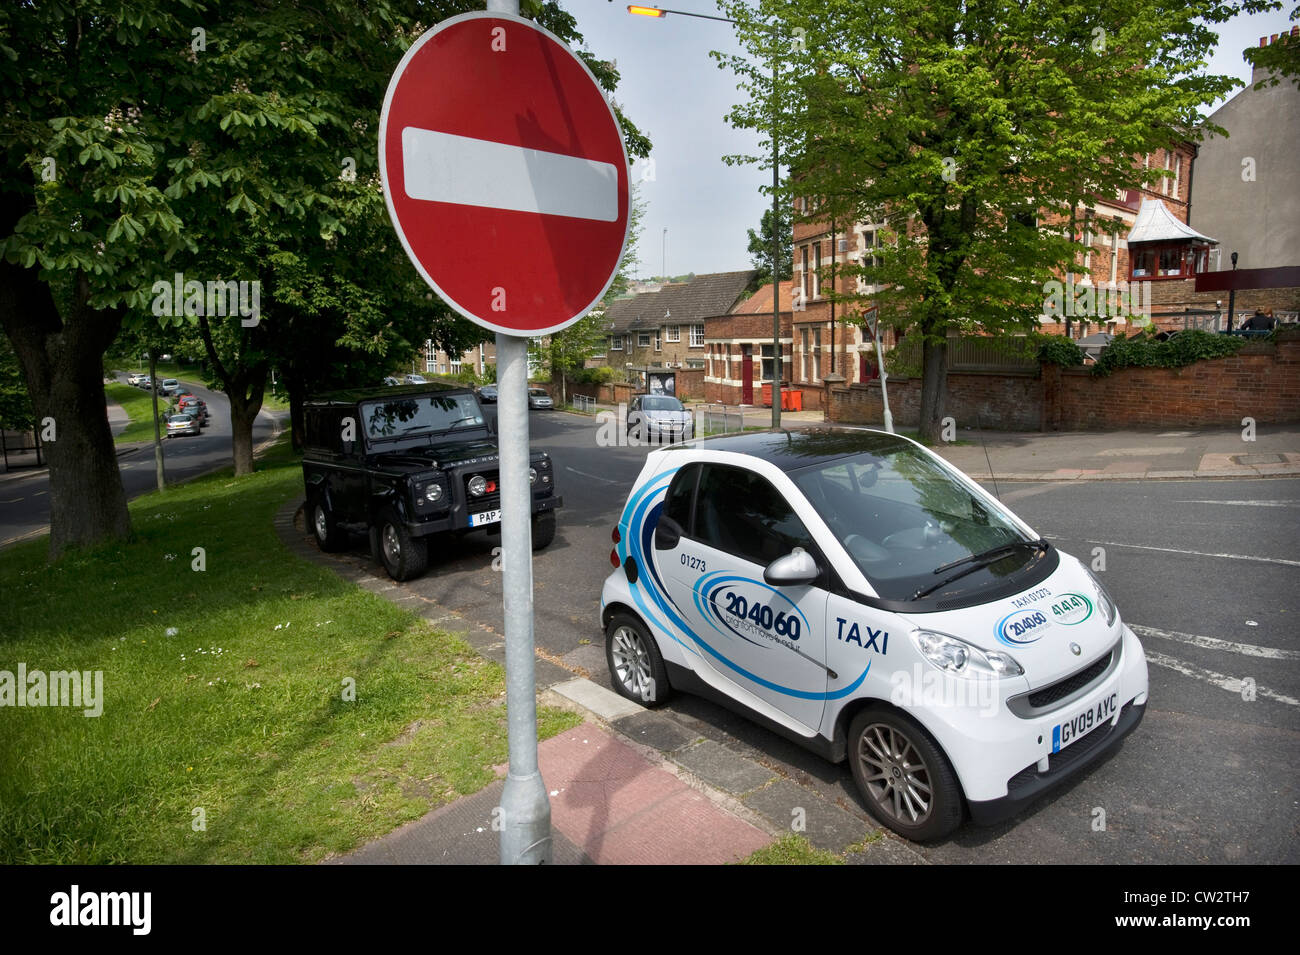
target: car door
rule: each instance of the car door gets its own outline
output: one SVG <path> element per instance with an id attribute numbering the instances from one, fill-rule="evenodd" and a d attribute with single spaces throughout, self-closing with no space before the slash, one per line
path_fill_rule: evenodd
<path id="1" fill-rule="evenodd" d="M 828 675 L 825 665 L 827 592 L 820 582 L 795 586 L 772 586 L 763 579 L 768 564 L 799 547 L 816 554 L 812 538 L 783 495 L 763 476 L 743 467 L 708 463 L 682 468 L 665 498 L 664 534 L 656 534 L 656 561 L 670 596 L 690 629 L 710 683 L 734 686 L 745 692 L 732 694 L 745 703 L 748 693 L 810 732 L 817 730 L 826 703 Z"/>

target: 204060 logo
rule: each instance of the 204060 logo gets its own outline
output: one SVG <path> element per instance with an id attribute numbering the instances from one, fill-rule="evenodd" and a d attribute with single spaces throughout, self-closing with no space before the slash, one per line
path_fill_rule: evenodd
<path id="1" fill-rule="evenodd" d="M 741 619 L 747 619 L 759 627 L 792 640 L 798 640 L 801 635 L 801 623 L 798 616 L 780 611 L 774 611 L 771 606 L 756 601 L 750 605 L 745 597 L 734 592 L 728 592 L 722 595 L 727 604 L 724 612 Z"/>

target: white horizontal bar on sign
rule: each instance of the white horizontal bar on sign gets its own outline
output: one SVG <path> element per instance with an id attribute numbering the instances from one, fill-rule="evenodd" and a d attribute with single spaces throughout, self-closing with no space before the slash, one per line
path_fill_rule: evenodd
<path id="1" fill-rule="evenodd" d="M 402 145 L 405 191 L 413 199 L 562 216 L 610 222 L 618 218 L 618 169 L 610 163 L 412 127 L 402 128 Z"/>

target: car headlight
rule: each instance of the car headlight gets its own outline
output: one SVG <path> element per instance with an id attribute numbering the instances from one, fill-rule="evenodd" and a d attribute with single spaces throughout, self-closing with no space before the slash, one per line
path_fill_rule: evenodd
<path id="1" fill-rule="evenodd" d="M 910 634 L 918 649 L 927 660 L 941 670 L 963 677 L 1005 678 L 1023 675 L 1023 667 L 1010 655 L 1001 651 L 986 651 L 946 634 L 925 630 L 916 630 Z"/>
<path id="2" fill-rule="evenodd" d="M 432 503 L 437 503 L 444 497 L 444 489 L 442 485 L 438 483 L 434 483 L 425 487 L 424 492 L 424 496 L 426 500 Z"/>
<path id="3" fill-rule="evenodd" d="M 1108 627 L 1113 626 L 1118 614 L 1117 607 L 1099 580 L 1091 570 L 1085 567 L 1086 572 L 1092 583 L 1095 591 L 1097 606 L 1102 610 Z"/>
<path id="4" fill-rule="evenodd" d="M 467 489 L 471 496 L 482 497 L 486 492 L 486 479 L 481 475 L 473 475 L 469 480 L 467 484 Z"/>
<path id="5" fill-rule="evenodd" d="M 538 474 L 536 469 L 530 466 L 529 471 L 529 479 L 530 485 L 535 485 L 537 481 Z"/>

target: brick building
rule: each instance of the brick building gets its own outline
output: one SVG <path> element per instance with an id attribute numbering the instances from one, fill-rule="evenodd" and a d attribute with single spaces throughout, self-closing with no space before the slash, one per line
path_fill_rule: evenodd
<path id="1" fill-rule="evenodd" d="M 609 325 L 606 352 L 598 363 L 627 371 L 634 379 L 648 371 L 705 369 L 706 360 L 706 318 L 729 312 L 753 282 L 755 274 L 752 270 L 698 275 L 689 282 L 665 285 L 660 290 L 617 300 L 607 308 L 605 318 Z"/>

